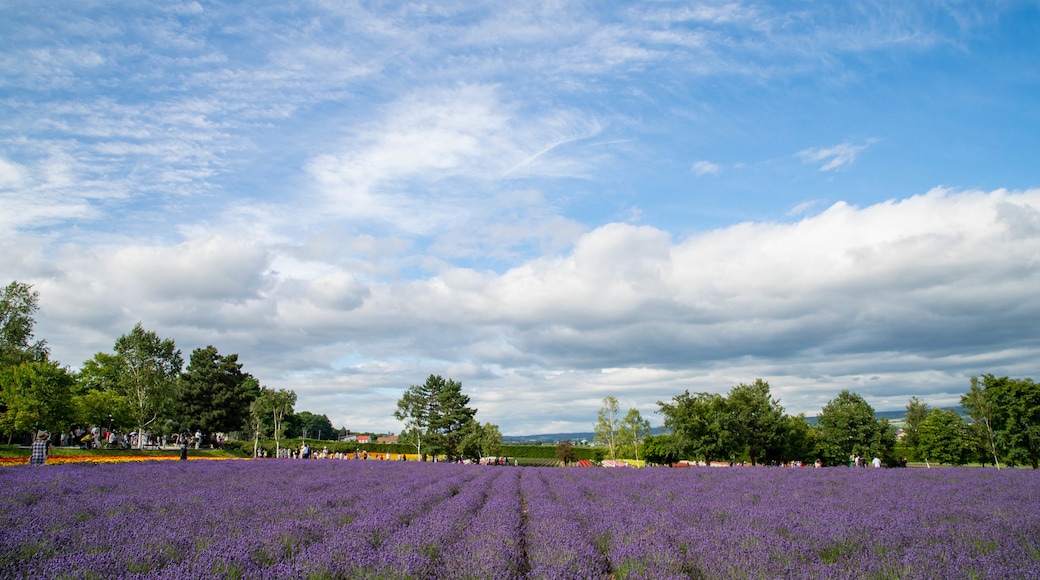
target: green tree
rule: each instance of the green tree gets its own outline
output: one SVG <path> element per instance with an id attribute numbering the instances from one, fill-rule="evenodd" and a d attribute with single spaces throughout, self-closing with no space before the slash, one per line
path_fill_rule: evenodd
<path id="1" fill-rule="evenodd" d="M 966 411 L 969 418 L 969 424 L 970 444 L 977 459 L 984 464 L 991 460 L 998 470 L 1000 469 L 1000 458 L 1003 450 L 998 448 L 997 429 L 993 423 L 997 413 L 996 391 L 1000 389 L 1001 382 L 996 381 L 992 375 L 986 375 L 983 380 L 991 386 L 990 390 L 973 375 L 970 379 L 970 385 L 969 392 L 961 396 L 961 405 Z"/>
<path id="2" fill-rule="evenodd" d="M 276 456 L 280 454 L 280 441 L 284 436 L 284 418 L 293 412 L 293 408 L 297 400 L 295 391 L 282 389 L 276 390 L 262 386 L 257 397 L 250 405 L 250 413 L 249 424 L 254 433 L 254 457 L 259 449 L 259 438 L 270 429 L 274 436 Z"/>
<path id="3" fill-rule="evenodd" d="M 558 442 L 555 447 L 555 458 L 566 466 L 574 463 L 577 461 L 577 456 L 572 441 L 569 439 Z"/>
<path id="4" fill-rule="evenodd" d="M 31 361 L 0 369 L 0 429 L 7 433 L 10 441 L 14 436 L 34 433 L 38 430 L 60 431 L 68 429 L 76 417 L 73 399 L 76 379 L 67 369 L 52 361 Z"/>
<path id="5" fill-rule="evenodd" d="M 432 375 L 422 385 L 411 385 L 397 402 L 397 409 L 394 413 L 394 417 L 403 422 L 405 429 L 400 438 L 414 446 L 421 460 L 425 458 L 423 450 L 423 443 L 427 441 L 427 436 L 431 429 L 430 425 L 431 415 L 434 411 L 436 399 L 434 390 L 443 380 Z"/>
<path id="6" fill-rule="evenodd" d="M 470 397 L 463 393 L 461 383 L 450 379 L 446 380 L 439 376 L 431 374 L 422 385 L 412 385 L 407 389 L 398 402 L 394 417 L 405 424 L 406 439 L 415 446 L 418 454 L 424 458 L 423 445 L 427 445 L 428 452 L 443 453 L 450 459 L 459 457 L 459 447 L 465 430 L 478 410 L 468 407 Z"/>
<path id="7" fill-rule="evenodd" d="M 781 440 L 782 421 L 784 416 L 783 409 L 779 404 L 779 399 L 771 399 L 769 383 L 757 378 L 751 385 L 741 384 L 731 390 L 728 397 L 728 402 L 734 421 L 734 430 L 741 446 L 745 447 L 753 466 L 772 451 L 777 451 Z"/>
<path id="8" fill-rule="evenodd" d="M 93 390 L 111 392 L 120 392 L 120 382 L 121 362 L 118 355 L 102 352 L 98 352 L 90 359 L 84 362 L 78 374 L 78 380 L 81 391 L 86 392 Z"/>
<path id="9" fill-rule="evenodd" d="M 309 439 L 327 440 L 335 439 L 337 433 L 332 424 L 330 419 L 325 415 L 317 415 L 308 411 L 301 411 L 285 417 L 286 432 L 294 435 L 298 434 Z"/>
<path id="10" fill-rule="evenodd" d="M 1016 463 L 1029 464 L 1033 470 L 1040 468 L 1040 386 L 1027 378 L 1010 381 L 1003 400 L 1004 436 L 1010 449 L 1010 456 Z"/>
<path id="11" fill-rule="evenodd" d="M 1028 464 L 1034 469 L 1040 467 L 1040 405 L 1040 387 L 1029 378 L 1016 379 L 983 375 L 981 394 L 970 392 L 965 405 L 973 419 L 976 413 L 982 416 L 983 422 L 988 420 L 994 441 L 990 444 L 996 457 L 1002 452 L 1008 464 Z M 977 390 L 978 382 L 973 378 L 973 391 Z M 982 407 L 980 412 L 967 406 Z"/>
<path id="12" fill-rule="evenodd" d="M 483 424 L 473 419 L 464 429 L 462 438 L 459 447 L 460 452 L 463 457 L 474 459 L 479 461 L 486 457 L 493 457 L 498 455 L 502 442 L 502 435 L 498 426 L 491 423 Z"/>
<path id="13" fill-rule="evenodd" d="M 912 397 L 907 404 L 904 431 L 903 445 L 909 449 L 911 455 L 914 459 L 918 459 L 922 457 L 919 452 L 919 430 L 920 426 L 928 416 L 929 410 L 926 404 L 918 400 L 917 397 Z"/>
<path id="14" fill-rule="evenodd" d="M 639 450 L 642 442 L 646 437 L 650 435 L 651 427 L 649 420 L 644 419 L 636 408 L 631 408 L 621 421 L 618 431 L 618 437 L 621 444 L 619 447 L 622 458 L 633 457 L 638 462 L 640 458 Z"/>
<path id="15" fill-rule="evenodd" d="M 171 338 L 161 339 L 154 331 L 146 331 L 141 323 L 137 323 L 132 331 L 117 338 L 114 347 L 119 378 L 116 389 L 129 400 L 134 410 L 137 430 L 140 435 L 137 440 L 139 449 L 144 441 L 145 427 L 149 427 L 159 419 L 169 419 L 177 381 L 183 365 L 181 353 Z"/>
<path id="16" fill-rule="evenodd" d="M 201 430 L 204 434 L 236 432 L 246 427 L 249 417 L 249 407 L 260 391 L 259 382 L 251 375 L 243 372 L 236 353 L 222 357 L 214 346 L 193 350 L 188 366 L 179 378 L 176 405 L 177 421 L 182 429 Z"/>
<path id="17" fill-rule="evenodd" d="M 594 441 L 596 445 L 605 447 L 611 460 L 616 460 L 619 447 L 619 439 L 618 437 L 620 425 L 618 416 L 619 412 L 619 407 L 617 399 L 612 396 L 608 396 L 603 399 L 603 405 L 599 411 L 597 423 L 594 427 Z"/>
<path id="18" fill-rule="evenodd" d="M 98 426 L 107 426 L 118 431 L 125 431 L 133 428 L 136 424 L 134 409 L 126 397 L 115 392 L 95 389 L 90 389 L 85 393 L 74 398 L 77 421 L 80 425 Z"/>
<path id="19" fill-rule="evenodd" d="M 826 465 L 844 465 L 852 454 L 868 458 L 874 456 L 889 460 L 895 444 L 894 432 L 886 419 L 877 420 L 874 409 L 859 395 L 844 389 L 837 397 L 826 404 L 817 419 L 815 430 L 818 448 L 818 455 Z"/>
<path id="20" fill-rule="evenodd" d="M 967 425 L 958 413 L 953 410 L 931 409 L 919 426 L 919 436 L 917 448 L 921 457 L 928 461 L 936 461 L 942 464 L 953 465 L 961 465 L 966 464 L 970 454 L 970 438 Z"/>
<path id="21" fill-rule="evenodd" d="M 665 425 L 671 432 L 680 457 L 703 460 L 706 464 L 716 460 L 732 461 L 741 448 L 734 421 L 733 415 L 725 398 L 718 394 L 701 392 L 691 396 L 688 391 L 674 397 L 671 403 L 658 402 L 661 412 L 665 417 Z"/>
<path id="22" fill-rule="evenodd" d="M 39 294 L 29 284 L 13 281 L 0 291 L 0 368 L 17 365 L 24 362 L 41 362 L 47 360 L 48 352 L 45 341 L 33 341 L 35 321 L 34 316 L 38 309 Z"/>
<path id="23" fill-rule="evenodd" d="M 794 461 L 801 461 L 806 464 L 814 462 L 816 458 L 816 439 L 811 426 L 802 413 L 797 415 L 784 415 L 781 419 L 779 433 L 779 441 L 777 446 L 768 450 L 765 456 L 766 460 L 782 463 Z"/>
<path id="24" fill-rule="evenodd" d="M 669 434 L 658 434 L 660 435 L 646 437 L 642 442 L 640 446 L 644 460 L 650 463 L 660 465 L 671 465 L 679 460 L 679 454 L 673 436 Z"/>
<path id="25" fill-rule="evenodd" d="M 469 424 L 473 422 L 477 410 L 469 407 L 470 397 L 462 392 L 462 382 L 441 379 L 439 382 L 441 386 L 437 391 L 435 410 L 431 415 L 430 427 L 438 436 L 436 442 L 438 449 L 450 459 L 460 458 L 459 447 L 464 433 Z"/>

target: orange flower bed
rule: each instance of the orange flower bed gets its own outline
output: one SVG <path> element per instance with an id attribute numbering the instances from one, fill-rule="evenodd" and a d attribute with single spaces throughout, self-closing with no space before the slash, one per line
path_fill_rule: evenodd
<path id="1" fill-rule="evenodd" d="M 47 458 L 46 465 L 53 465 L 73 463 L 83 463 L 104 464 L 179 460 L 179 456 L 170 455 L 166 456 L 118 456 L 86 455 L 84 456 L 52 456 Z M 28 465 L 30 457 L 0 457 L 0 467 L 5 467 L 19 465 Z M 189 456 L 189 460 L 193 461 L 204 460 L 227 460 L 238 458 L 220 457 L 193 457 Z"/>

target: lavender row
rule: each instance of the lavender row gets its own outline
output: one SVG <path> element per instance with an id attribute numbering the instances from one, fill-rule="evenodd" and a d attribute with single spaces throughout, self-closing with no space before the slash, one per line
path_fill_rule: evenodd
<path id="1" fill-rule="evenodd" d="M 768 468 L 641 470 L 513 468 L 391 462 L 297 462 L 255 461 L 50 466 L 0 469 L 0 577 L 255 578 L 721 578 L 773 577 L 1027 578 L 1040 576 L 1040 473 L 1021 470 L 799 470 Z"/>

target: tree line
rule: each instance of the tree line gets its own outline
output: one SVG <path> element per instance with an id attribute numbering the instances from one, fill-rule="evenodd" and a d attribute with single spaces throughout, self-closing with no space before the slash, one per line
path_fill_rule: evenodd
<path id="1" fill-rule="evenodd" d="M 1040 386 L 1030 380 L 987 375 L 971 378 L 969 392 L 960 397 L 964 414 L 952 409 L 929 408 L 915 397 L 908 402 L 903 438 L 897 438 L 897 429 L 885 418 L 878 418 L 873 408 L 858 394 L 845 389 L 824 406 L 813 424 L 803 414 L 788 415 L 770 392 L 769 384 L 760 379 L 751 384 L 738 384 L 725 395 L 705 392 L 690 394 L 688 390 L 668 401 L 657 402 L 666 433 L 649 436 L 649 426 L 634 408 L 621 420 L 616 398 L 606 397 L 595 426 L 596 444 L 605 448 L 610 457 L 641 458 L 653 463 L 669 464 L 684 460 L 757 464 L 820 463 L 828 466 L 848 464 L 850 457 L 879 458 L 887 465 L 905 465 L 904 458 L 941 464 L 1028 465 L 1037 470 L 1040 457 Z"/>
<path id="2" fill-rule="evenodd" d="M 236 354 L 222 355 L 214 345 L 194 349 L 185 367 L 182 353 L 172 338 L 163 338 L 139 324 L 115 340 L 112 352 L 98 352 L 76 372 L 51 359 L 45 340 L 35 340 L 34 328 L 39 296 L 30 285 L 14 281 L 0 291 L 0 431 L 9 442 L 29 440 L 36 431 L 66 432 L 93 427 L 123 433 L 150 434 L 155 441 L 162 436 L 200 432 L 205 438 L 217 433 L 241 433 L 253 438 L 255 448 L 260 438 L 273 436 L 276 442 L 288 432 L 295 434 L 309 428 L 312 434 L 335 435 L 327 417 L 304 412 L 295 415 L 296 394 L 292 390 L 267 388 L 243 368 Z M 135 437 L 138 449 L 146 443 L 146 436 Z"/>

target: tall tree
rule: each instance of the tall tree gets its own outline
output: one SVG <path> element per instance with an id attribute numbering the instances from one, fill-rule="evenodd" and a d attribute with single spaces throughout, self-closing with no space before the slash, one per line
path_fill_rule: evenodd
<path id="1" fill-rule="evenodd" d="M 250 405 L 250 426 L 254 433 L 254 457 L 259 449 L 259 439 L 269 426 L 273 432 L 276 456 L 280 455 L 280 442 L 284 435 L 283 419 L 292 412 L 297 399 L 296 393 L 290 390 L 262 387 L 257 397 Z"/>
<path id="2" fill-rule="evenodd" d="M 1040 385 L 1027 378 L 1010 381 L 1003 404 L 1004 428 L 1005 436 L 1011 451 L 1011 456 L 1017 463 L 1028 464 L 1034 469 L 1040 468 Z"/>
<path id="3" fill-rule="evenodd" d="M 630 452 L 634 457 L 637 462 L 640 460 L 639 450 L 643 440 L 650 435 L 651 427 L 649 420 L 644 419 L 636 408 L 630 408 L 620 423 L 618 434 L 619 440 L 624 443 L 619 447 L 624 450 L 623 457 L 628 457 Z"/>
<path id="4" fill-rule="evenodd" d="M 917 397 L 912 397 L 907 404 L 906 409 L 903 443 L 910 451 L 911 455 L 914 459 L 920 458 L 919 449 L 919 430 L 921 425 L 928 415 L 929 410 L 926 404 L 917 399 Z"/>
<path id="5" fill-rule="evenodd" d="M 130 400 L 134 410 L 138 433 L 137 441 L 140 448 L 144 440 L 144 429 L 169 413 L 177 382 L 183 363 L 181 353 L 171 338 L 161 339 L 154 331 L 146 331 L 139 321 L 132 331 L 119 337 L 115 343 L 114 350 L 118 358 L 119 372 L 118 390 Z"/>
<path id="6" fill-rule="evenodd" d="M 672 431 L 672 439 L 680 457 L 703 460 L 706 464 L 716 460 L 732 461 L 741 448 L 732 413 L 726 398 L 718 394 L 702 392 L 691 396 L 688 391 L 674 397 L 671 403 L 658 402 L 661 412 L 665 417 L 665 426 Z"/>
<path id="7" fill-rule="evenodd" d="M 436 391 L 435 412 L 431 414 L 430 428 L 438 435 L 437 444 L 445 455 L 450 459 L 460 458 L 459 447 L 464 433 L 469 424 L 473 422 L 477 410 L 469 407 L 470 397 L 462 392 L 462 383 L 457 381 L 440 379 L 440 386 Z"/>
<path id="8" fill-rule="evenodd" d="M 818 416 L 815 428 L 818 446 L 818 455 L 826 465 L 844 465 L 852 454 L 868 458 L 874 456 L 888 459 L 895 444 L 894 432 L 886 419 L 878 419 L 873 408 L 858 394 L 843 389 L 839 395 L 827 403 Z"/>
<path id="9" fill-rule="evenodd" d="M 611 460 L 616 460 L 619 446 L 619 442 L 618 438 L 620 423 L 619 414 L 619 407 L 617 399 L 612 396 L 607 396 L 602 400 L 603 404 L 599 411 L 597 423 L 594 427 L 594 440 L 596 445 L 606 447 Z"/>
<path id="10" fill-rule="evenodd" d="M 801 461 L 809 464 L 815 460 L 816 442 L 813 430 L 803 413 L 795 415 L 784 415 L 781 422 L 780 440 L 777 446 L 769 450 L 766 454 L 765 459 L 779 463 L 785 463 L 793 461 Z"/>
<path id="11" fill-rule="evenodd" d="M 734 428 L 741 446 L 745 448 L 753 465 L 758 464 L 765 455 L 778 446 L 783 426 L 783 408 L 779 404 L 779 399 L 771 399 L 769 383 L 757 378 L 750 386 L 742 383 L 730 390 L 728 401 L 734 419 Z"/>
<path id="12" fill-rule="evenodd" d="M 176 406 L 177 419 L 181 427 L 192 431 L 201 430 L 204 434 L 233 432 L 243 429 L 248 421 L 250 404 L 260 394 L 259 382 L 250 374 L 242 372 L 242 364 L 238 362 L 238 354 L 220 355 L 214 346 L 193 350 L 188 366 L 179 378 Z"/>
<path id="13" fill-rule="evenodd" d="M 502 442 L 502 436 L 498 426 L 492 423 L 482 424 L 474 419 L 465 427 L 459 448 L 462 456 L 480 461 L 486 457 L 497 456 Z"/>
<path id="14" fill-rule="evenodd" d="M 424 459 L 423 445 L 430 430 L 430 420 L 435 404 L 434 388 L 439 383 L 432 374 L 422 385 L 411 385 L 397 402 L 397 409 L 392 416 L 403 422 L 405 428 L 402 437 L 415 447 L 420 460 Z"/>
<path id="15" fill-rule="evenodd" d="M 289 415 L 285 418 L 286 432 L 294 436 L 298 435 L 310 439 L 327 440 L 334 439 L 337 433 L 334 429 L 330 419 L 325 414 L 319 415 L 307 411 L 302 411 Z"/>
<path id="16" fill-rule="evenodd" d="M 969 392 L 961 396 L 961 405 L 965 409 L 970 420 L 969 429 L 973 448 L 978 459 L 984 464 L 991 459 L 996 468 L 1000 470 L 1000 456 L 1002 450 L 998 449 L 997 430 L 994 424 L 994 419 L 997 413 L 996 392 L 999 388 L 999 383 L 995 381 L 992 375 L 988 375 L 985 380 L 993 383 L 992 390 L 988 391 L 975 375 L 970 378 L 970 385 Z"/>
<path id="17" fill-rule="evenodd" d="M 981 395 L 977 393 L 979 383 L 973 378 L 973 392 L 961 400 L 973 418 L 975 414 L 981 415 L 983 421 L 989 421 L 994 440 L 991 445 L 995 456 L 1002 452 L 1007 463 L 1028 464 L 1034 469 L 1040 468 L 1040 386 L 1029 379 L 1017 379 L 984 375 L 982 379 Z"/>
<path id="18" fill-rule="evenodd" d="M 69 370 L 52 361 L 32 361 L 0 369 L 0 429 L 7 433 L 10 441 L 13 436 L 34 433 L 38 430 L 48 430 L 59 431 L 68 429 L 76 417 L 73 399 L 76 380 Z"/>
<path id="19" fill-rule="evenodd" d="M 38 308 L 39 294 L 28 284 L 14 281 L 0 290 L 0 368 L 16 365 L 25 362 L 47 360 L 48 353 L 45 340 L 33 341 L 35 320 L 34 316 Z"/>
<path id="20" fill-rule="evenodd" d="M 969 437 L 967 425 L 958 413 L 952 410 L 932 409 L 921 422 L 919 426 L 917 449 L 921 457 L 928 461 L 936 461 L 943 464 L 952 465 L 962 465 L 967 462 L 970 452 Z"/>
<path id="21" fill-rule="evenodd" d="M 394 417 L 405 423 L 405 432 L 421 457 L 426 456 L 422 445 L 427 444 L 429 451 L 446 454 L 450 459 L 459 457 L 459 447 L 465 430 L 478 410 L 468 407 L 470 398 L 462 392 L 462 383 L 431 374 L 422 385 L 412 385 L 407 389 L 398 402 Z"/>

